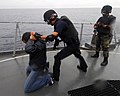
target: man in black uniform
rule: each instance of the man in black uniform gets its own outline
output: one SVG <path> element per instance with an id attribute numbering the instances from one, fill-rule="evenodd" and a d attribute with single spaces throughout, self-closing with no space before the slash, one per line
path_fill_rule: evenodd
<path id="1" fill-rule="evenodd" d="M 54 56 L 54 61 L 55 59 L 53 69 L 53 77 L 55 81 L 59 81 L 60 71 L 61 60 L 71 55 L 71 54 L 75 54 L 73 55 L 78 58 L 80 62 L 80 65 L 77 65 L 77 68 L 82 70 L 83 72 L 87 72 L 87 65 L 83 57 L 82 55 L 81 57 L 81 53 L 79 48 L 80 42 L 79 43 L 78 33 L 73 24 L 66 16 L 63 16 L 60 18 L 59 19 L 57 13 L 53 10 L 49 10 L 45 12 L 44 15 L 44 21 L 48 23 L 50 25 L 54 26 L 54 30 L 50 36 L 49 34 L 46 38 L 46 41 L 54 41 L 54 39 L 57 39 L 55 38 L 60 37 L 63 42 L 66 43 L 67 47 L 66 45 L 61 51 L 57 53 L 58 54 Z"/>
<path id="2" fill-rule="evenodd" d="M 96 54 L 95 54 L 91 57 L 96 58 L 100 57 L 99 56 L 99 52 L 101 47 L 102 47 L 104 59 L 102 63 L 101 62 L 101 66 L 106 66 L 108 64 L 109 50 L 109 45 L 111 42 L 112 38 L 113 34 L 112 36 L 113 25 L 116 19 L 116 17 L 112 15 L 108 14 L 111 13 L 112 7 L 108 5 L 105 5 L 105 7 L 104 5 L 101 11 L 101 12 L 103 16 L 99 18 L 94 26 L 95 32 L 97 32 L 96 35 Z"/>

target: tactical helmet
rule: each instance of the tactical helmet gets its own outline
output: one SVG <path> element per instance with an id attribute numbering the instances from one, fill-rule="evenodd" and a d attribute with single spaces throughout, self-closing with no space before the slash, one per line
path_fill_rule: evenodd
<path id="1" fill-rule="evenodd" d="M 107 5 L 103 6 L 103 8 L 101 9 L 101 13 L 111 13 L 112 9 L 112 6 L 108 5 Z"/>
<path id="2" fill-rule="evenodd" d="M 49 25 L 51 21 L 56 19 L 58 15 L 57 14 L 54 10 L 49 10 L 45 12 L 43 16 L 45 23 L 46 21 Z"/>

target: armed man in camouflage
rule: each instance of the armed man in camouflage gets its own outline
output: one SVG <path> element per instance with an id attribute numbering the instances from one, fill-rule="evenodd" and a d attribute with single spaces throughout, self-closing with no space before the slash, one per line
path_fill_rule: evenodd
<path id="1" fill-rule="evenodd" d="M 97 58 L 99 57 L 99 52 L 101 48 L 102 48 L 104 60 L 103 61 L 101 64 L 101 66 L 106 66 L 108 64 L 109 50 L 109 45 L 111 42 L 113 36 L 112 34 L 113 26 L 115 22 L 116 18 L 115 16 L 111 15 L 110 14 L 112 10 L 112 7 L 108 5 L 105 5 L 101 10 L 102 17 L 99 18 L 94 26 L 94 27 L 96 34 L 96 54 L 95 54 L 92 56 L 90 57 Z"/>

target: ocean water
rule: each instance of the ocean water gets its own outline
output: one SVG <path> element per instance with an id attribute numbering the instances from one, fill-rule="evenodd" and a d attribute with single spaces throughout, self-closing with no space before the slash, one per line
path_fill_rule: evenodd
<path id="1" fill-rule="evenodd" d="M 16 30 L 16 24 L 14 23 L 2 23 L 5 22 L 39 22 L 44 23 L 43 19 L 43 15 L 46 10 L 49 10 L 47 9 L 0 9 L 0 45 L 0 52 L 13 50 L 14 46 L 14 38 Z M 59 18 L 60 17 L 64 15 L 68 16 L 73 23 L 75 23 L 75 27 L 76 27 L 79 33 L 79 38 L 80 36 L 81 28 L 81 24 L 79 23 L 84 23 L 86 22 L 90 24 L 84 24 L 83 30 L 83 34 L 81 43 L 83 44 L 86 42 L 90 42 L 93 31 L 93 24 L 90 23 L 95 23 L 97 19 L 101 16 L 100 10 L 102 9 L 98 8 L 62 8 L 64 9 L 60 8 L 62 9 L 54 9 L 58 14 Z M 21 41 L 21 37 L 24 32 L 35 31 L 41 34 L 46 35 L 50 34 L 53 30 L 53 27 L 49 26 L 46 24 L 28 24 L 20 23 L 19 26 L 19 32 L 17 32 L 16 48 L 19 50 L 21 50 L 23 47 L 23 45 Z M 118 8 L 114 8 L 112 14 L 115 15 L 117 18 L 117 20 L 115 28 L 116 36 L 118 40 L 120 37 L 120 32 L 119 34 L 120 26 L 120 9 Z M 52 43 L 46 45 L 50 46 L 52 45 Z"/>

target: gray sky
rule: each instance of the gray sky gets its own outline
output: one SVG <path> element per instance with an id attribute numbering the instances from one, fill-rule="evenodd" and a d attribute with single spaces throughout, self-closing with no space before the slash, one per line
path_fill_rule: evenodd
<path id="1" fill-rule="evenodd" d="M 86 7 L 84 8 L 89 7 L 101 7 L 105 5 L 110 5 L 114 7 L 114 8 L 118 7 L 116 8 L 120 8 L 120 0 L 0 0 L 0 9 L 7 8 L 77 8 Z"/>

